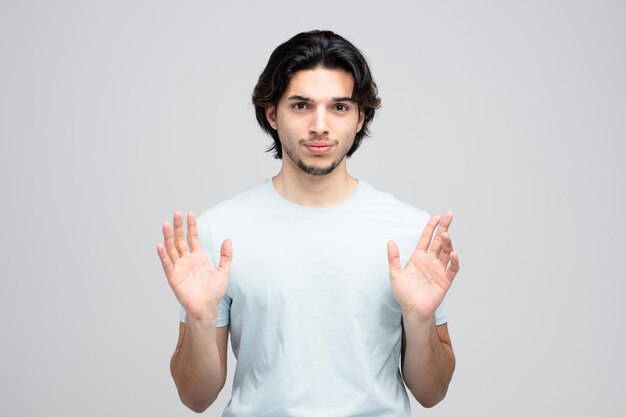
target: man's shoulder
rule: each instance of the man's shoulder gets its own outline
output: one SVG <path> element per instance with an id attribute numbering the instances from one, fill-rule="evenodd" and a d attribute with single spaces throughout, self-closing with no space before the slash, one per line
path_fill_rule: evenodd
<path id="1" fill-rule="evenodd" d="M 372 236 L 376 236 L 386 241 L 391 240 L 395 241 L 398 245 L 402 254 L 410 254 L 417 243 L 420 233 L 428 223 L 430 216 L 428 212 L 396 197 L 392 193 L 378 190 L 371 188 L 368 193 L 367 204 L 363 205 L 364 209 L 360 218 L 361 222 L 368 225 L 368 232 Z"/>
<path id="2" fill-rule="evenodd" d="M 367 200 L 366 198 L 367 206 L 371 209 L 384 212 L 391 216 L 414 219 L 418 221 L 422 221 L 429 218 L 428 212 L 398 198 L 390 192 L 382 191 L 376 188 L 367 182 L 363 181 L 366 190 Z"/>
<path id="3" fill-rule="evenodd" d="M 209 217 L 221 217 L 235 214 L 240 215 L 244 212 L 257 209 L 268 200 L 267 183 L 268 179 L 264 179 L 248 189 L 238 194 L 231 198 L 226 199 L 203 211 L 202 215 Z"/>

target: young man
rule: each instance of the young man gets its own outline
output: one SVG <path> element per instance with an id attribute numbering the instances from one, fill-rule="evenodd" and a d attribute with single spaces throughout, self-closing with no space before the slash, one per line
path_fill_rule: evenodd
<path id="1" fill-rule="evenodd" d="M 455 363 L 442 302 L 460 266 L 447 231 L 452 219 L 452 213 L 432 217 L 347 174 L 346 160 L 359 146 L 381 100 L 364 57 L 351 43 L 331 32 L 313 31 L 297 35 L 275 49 L 252 95 L 258 122 L 275 140 L 271 148 L 282 161 L 280 173 L 257 186 L 204 212 L 198 219 L 190 212 L 187 216 L 187 235 L 185 239 L 182 213 L 174 213 L 173 226 L 163 223 L 164 245 L 156 246 L 167 279 L 182 307 L 179 341 L 170 366 L 182 402 L 199 413 L 212 404 L 225 384 L 228 332 L 237 361 L 231 399 L 222 415 L 239 417 L 250 416 L 410 416 L 410 407 L 404 383 L 423 406 L 432 407 L 445 396 Z"/>

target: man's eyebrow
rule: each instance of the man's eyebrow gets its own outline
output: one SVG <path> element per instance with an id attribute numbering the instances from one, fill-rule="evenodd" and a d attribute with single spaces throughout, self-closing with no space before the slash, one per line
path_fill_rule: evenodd
<path id="1" fill-rule="evenodd" d="M 293 95 L 288 97 L 288 100 L 298 100 L 307 102 L 311 100 L 309 97 L 307 97 L 299 95 Z M 342 102 L 346 101 L 350 102 L 354 101 L 351 97 L 345 96 L 343 97 L 334 97 L 330 100 L 333 102 Z"/>
<path id="2" fill-rule="evenodd" d="M 336 97 L 331 100 L 334 102 L 341 102 L 346 101 L 350 102 L 354 101 L 353 98 L 349 97 L 345 96 L 347 97 Z"/>
<path id="3" fill-rule="evenodd" d="M 288 100 L 297 100 L 306 101 L 310 101 L 310 99 L 311 98 L 298 95 L 293 95 L 289 97 L 288 96 Z"/>

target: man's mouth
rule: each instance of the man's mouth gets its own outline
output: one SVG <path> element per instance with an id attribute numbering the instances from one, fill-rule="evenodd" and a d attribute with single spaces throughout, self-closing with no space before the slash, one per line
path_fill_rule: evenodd
<path id="1" fill-rule="evenodd" d="M 305 145 L 310 152 L 316 154 L 322 154 L 327 153 L 331 150 L 333 145 L 332 144 L 328 142 L 318 141 L 313 141 L 305 144 Z"/>

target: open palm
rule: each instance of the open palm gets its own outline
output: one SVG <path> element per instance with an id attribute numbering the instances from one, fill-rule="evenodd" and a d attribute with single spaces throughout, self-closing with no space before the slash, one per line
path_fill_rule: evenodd
<path id="1" fill-rule="evenodd" d="M 431 218 L 421 235 L 416 248 L 403 269 L 400 263 L 400 256 L 398 246 L 392 241 L 388 242 L 388 256 L 390 272 L 390 281 L 394 296 L 404 312 L 416 313 L 419 317 L 426 319 L 430 318 L 443 299 L 459 269 L 459 261 L 458 256 L 452 249 L 452 242 L 447 230 L 452 220 L 452 213 L 448 212 L 442 217 L 437 215 Z M 431 246 L 430 243 L 436 228 L 437 232 Z"/>
<path id="2" fill-rule="evenodd" d="M 225 294 L 230 274 L 230 267 L 232 256 L 231 242 L 227 239 L 222 243 L 221 250 L 220 264 L 217 268 L 213 267 L 203 251 L 199 241 L 195 215 L 189 211 L 187 218 L 187 240 L 185 240 L 182 213 L 176 212 L 173 219 L 174 229 L 166 221 L 163 226 L 164 245 L 157 245 L 157 251 L 169 284 L 176 296 L 188 315 L 198 319 L 203 318 L 208 314 L 215 314 L 219 303 Z"/>

